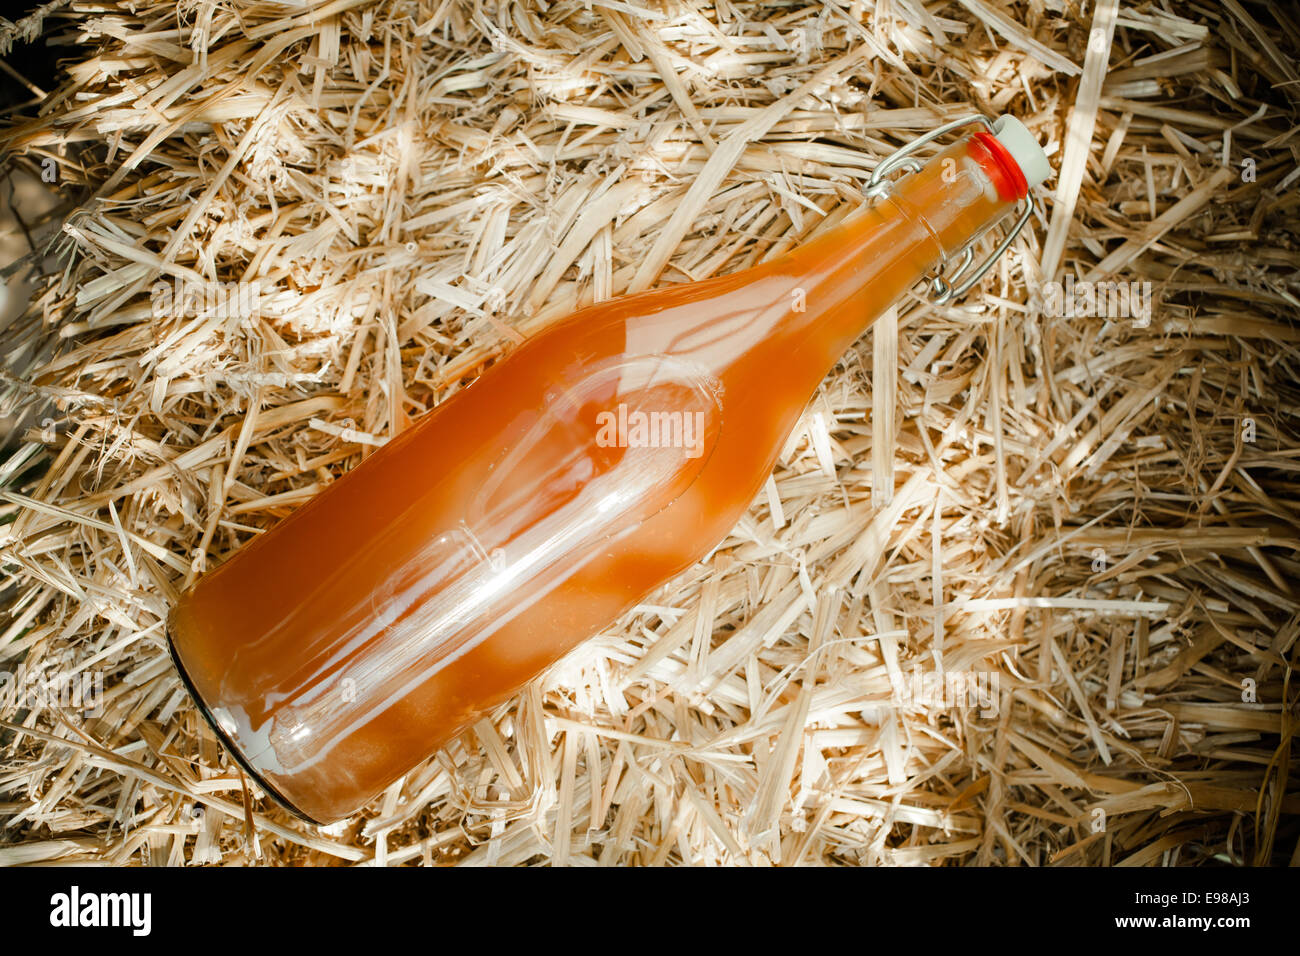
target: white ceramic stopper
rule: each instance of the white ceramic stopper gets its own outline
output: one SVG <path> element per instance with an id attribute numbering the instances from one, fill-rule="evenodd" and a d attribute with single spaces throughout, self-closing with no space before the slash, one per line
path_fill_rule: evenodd
<path id="1" fill-rule="evenodd" d="M 994 134 L 1001 144 L 1008 150 L 1019 166 L 1031 189 L 1046 180 L 1051 173 L 1051 168 L 1046 155 L 1034 136 L 1019 119 L 1010 115 L 1004 115 L 993 122 Z"/>

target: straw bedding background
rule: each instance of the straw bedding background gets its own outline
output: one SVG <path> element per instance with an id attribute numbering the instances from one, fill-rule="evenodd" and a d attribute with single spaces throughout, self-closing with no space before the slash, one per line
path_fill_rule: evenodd
<path id="1" fill-rule="evenodd" d="M 1263 4 L 966 0 L 631 2 L 626 1 L 52 2 L 31 20 L 0 26 L 0 48 L 44 34 L 73 44 L 62 82 L 9 116 L 1 138 L 13 182 L 49 177 L 60 207 L 26 226 L 36 250 L 6 274 L 38 278 L 29 306 L 4 329 L 3 626 L 0 642 L 0 863 L 306 864 L 1011 864 L 1178 865 L 1300 862 L 1293 763 L 1300 558 L 1296 208 L 1300 187 L 1298 27 Z M 943 308 L 913 296 L 850 350 L 810 404 L 766 490 L 725 544 L 345 824 L 313 829 L 247 788 L 183 692 L 164 651 L 164 617 L 177 592 L 312 496 L 515 344 L 584 302 L 739 269 L 777 254 L 848 213 L 878 160 L 939 122 L 977 110 L 1018 114 L 1047 146 L 1058 174 L 1043 187 L 1044 209 L 976 292 Z M 150 308 L 156 282 L 262 283 L 253 321 Z M 1067 315 L 1047 282 L 1065 278 L 1150 284 L 1150 314 Z M 76 674 L 83 699 L 45 691 Z"/>

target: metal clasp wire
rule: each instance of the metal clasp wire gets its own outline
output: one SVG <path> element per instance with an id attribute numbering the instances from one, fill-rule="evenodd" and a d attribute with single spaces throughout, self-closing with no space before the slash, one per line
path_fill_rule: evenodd
<path id="1" fill-rule="evenodd" d="M 973 246 L 968 246 L 960 257 L 958 267 L 945 279 L 943 274 L 949 263 L 940 263 L 932 273 L 926 276 L 929 286 L 929 295 L 935 303 L 942 304 L 967 292 L 985 276 L 996 261 L 1011 245 L 1038 207 L 1031 188 L 1026 197 L 1023 210 L 1014 225 L 986 260 L 956 286 L 952 284 L 970 267 L 974 255 Z M 888 193 L 890 182 L 884 178 L 901 167 L 911 172 L 919 171 L 922 165 L 915 152 L 928 143 L 949 132 L 970 125 L 982 125 L 991 135 L 996 133 L 992 120 L 980 113 L 946 123 L 910 142 L 885 158 L 875 168 L 865 190 L 868 198 L 877 198 Z"/>

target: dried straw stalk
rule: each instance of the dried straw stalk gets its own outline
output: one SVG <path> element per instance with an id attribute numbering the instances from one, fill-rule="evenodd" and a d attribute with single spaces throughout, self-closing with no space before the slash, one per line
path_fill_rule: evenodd
<path id="1" fill-rule="evenodd" d="M 53 164 L 65 209 L 30 228 L 42 252 L 59 256 L 24 315 L 5 329 L 4 403 L 14 427 L 3 477 L 3 576 L 9 598 L 0 661 L 14 679 L 0 689 L 0 863 L 1112 864 L 1297 863 L 1293 669 L 1300 635 L 1297 386 L 1297 26 L 1259 4 L 874 0 L 715 3 L 185 0 L 52 3 L 44 25 L 86 46 L 39 108 L 11 116 L 1 140 L 16 176 Z M 344 825 L 316 831 L 251 792 L 203 725 L 163 654 L 163 619 L 175 593 L 310 497 L 517 342 L 584 302 L 735 270 L 776 254 L 847 213 L 880 157 L 918 133 L 973 108 L 1022 115 L 1060 165 L 1045 208 L 978 293 L 945 308 L 910 299 L 828 377 L 751 512 L 721 547 Z M 149 289 L 157 280 L 262 281 L 255 323 L 150 313 Z M 1060 315 L 1043 284 L 1064 277 L 1153 283 L 1151 320 Z M 19 697 L 24 678 L 72 671 L 103 676 L 102 713 Z M 996 673 L 996 692 L 982 707 L 910 693 L 938 670 Z"/>

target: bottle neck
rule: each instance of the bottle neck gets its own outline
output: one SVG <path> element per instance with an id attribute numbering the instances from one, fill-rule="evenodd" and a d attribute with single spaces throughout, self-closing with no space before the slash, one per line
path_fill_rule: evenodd
<path id="1" fill-rule="evenodd" d="M 1028 193 L 1024 176 L 1004 148 L 989 134 L 981 132 L 962 139 L 938 154 L 917 171 L 899 181 L 883 202 L 892 204 L 899 213 L 912 219 L 928 233 L 937 247 L 938 257 L 932 266 L 953 258 L 979 239 L 1009 212 Z"/>
<path id="2" fill-rule="evenodd" d="M 819 357 L 833 363 L 875 320 L 939 264 L 953 259 L 1013 210 L 1025 191 L 1023 175 L 1018 182 L 1001 167 L 1001 158 L 1015 165 L 1009 156 L 1001 157 L 977 134 L 958 141 L 897 182 L 883 198 L 852 213 L 842 223 L 770 265 L 779 273 L 804 277 L 807 288 L 807 311 L 790 317 L 789 334 L 795 340 L 816 345 Z"/>
<path id="3" fill-rule="evenodd" d="M 710 280 L 707 289 L 684 286 L 677 293 L 659 294 L 661 307 L 648 316 L 645 329 L 635 324 L 627 331 L 631 351 L 663 351 L 693 362 L 725 381 L 734 394 L 763 394 L 776 399 L 772 368 L 781 369 L 784 386 L 805 397 L 865 330 L 939 263 L 951 259 L 1014 208 L 1017 197 L 995 165 L 996 159 L 977 137 L 964 138 L 894 184 L 889 195 L 850 214 L 842 222 L 791 251 L 750 270 Z M 665 335 L 664 345 L 651 345 Z"/>

